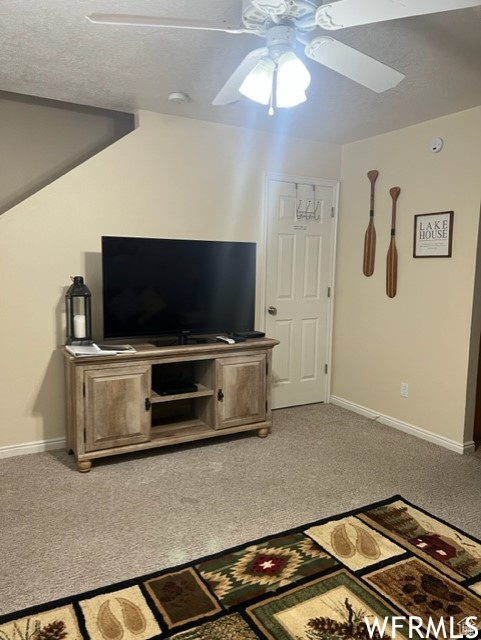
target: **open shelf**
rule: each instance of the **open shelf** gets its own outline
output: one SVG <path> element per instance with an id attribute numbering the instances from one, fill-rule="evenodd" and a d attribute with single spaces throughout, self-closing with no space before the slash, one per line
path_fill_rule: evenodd
<path id="1" fill-rule="evenodd" d="M 205 422 L 197 418 L 192 418 L 188 419 L 179 419 L 178 421 L 172 420 L 167 423 L 154 425 L 151 430 L 151 440 L 153 441 L 157 439 L 172 438 L 180 436 L 186 436 L 194 434 L 201 434 L 205 432 L 213 431 L 215 433 Z"/>
<path id="2" fill-rule="evenodd" d="M 203 391 L 183 394 L 179 394 L 172 396 L 158 396 L 157 401 L 152 403 L 152 409 L 151 422 L 152 430 L 161 428 L 170 427 L 176 429 L 187 427 L 194 425 L 202 425 L 206 428 L 212 428 L 213 422 L 213 407 L 210 401 L 213 394 L 212 390 L 206 389 Z"/>
<path id="3" fill-rule="evenodd" d="M 151 441 L 145 445 L 144 448 L 153 448 L 159 446 L 166 446 L 170 444 L 175 444 L 218 437 L 220 434 L 224 435 L 241 433 L 254 430 L 259 431 L 263 429 L 267 431 L 270 427 L 270 423 L 261 423 L 244 425 L 240 425 L 236 427 L 223 429 L 221 432 L 210 427 L 200 420 L 193 419 L 191 420 L 186 420 L 177 424 L 171 424 L 164 426 L 156 426 L 151 429 Z"/>
<path id="4" fill-rule="evenodd" d="M 213 390 L 208 388 L 201 384 L 197 384 L 197 391 L 185 393 L 181 393 L 169 395 L 159 395 L 156 391 L 152 390 L 151 401 L 153 403 L 159 403 L 175 401 L 185 399 L 213 396 L 214 392 Z"/>

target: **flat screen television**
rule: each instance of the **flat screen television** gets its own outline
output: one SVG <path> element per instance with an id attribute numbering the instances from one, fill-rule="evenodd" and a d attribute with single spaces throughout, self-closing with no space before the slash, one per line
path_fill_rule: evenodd
<path id="1" fill-rule="evenodd" d="M 165 336 L 184 336 L 191 336 L 249 331 L 254 329 L 255 315 L 256 243 L 213 241 L 103 236 L 102 241 L 102 258 L 104 339 L 124 339 L 145 338 L 150 340 Z"/>

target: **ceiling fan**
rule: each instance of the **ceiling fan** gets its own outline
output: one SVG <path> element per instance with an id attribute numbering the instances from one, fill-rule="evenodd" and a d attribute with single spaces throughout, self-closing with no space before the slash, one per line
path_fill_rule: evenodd
<path id="1" fill-rule="evenodd" d="M 380 93 L 397 86 L 405 76 L 389 66 L 329 36 L 319 34 L 319 29 L 330 31 L 390 20 L 472 7 L 481 5 L 481 0 L 338 0 L 329 4 L 320 4 L 320 0 L 243 0 L 240 24 L 190 19 L 121 14 L 92 13 L 86 18 L 94 24 L 194 29 L 225 32 L 233 34 L 254 34 L 266 39 L 266 45 L 248 53 L 213 100 L 213 105 L 224 105 L 235 102 L 245 96 L 261 104 L 270 105 L 270 114 L 277 107 L 291 107 L 306 100 L 305 92 L 310 82 L 310 73 L 295 52 L 297 41 L 303 45 L 305 56 L 374 91 Z"/>

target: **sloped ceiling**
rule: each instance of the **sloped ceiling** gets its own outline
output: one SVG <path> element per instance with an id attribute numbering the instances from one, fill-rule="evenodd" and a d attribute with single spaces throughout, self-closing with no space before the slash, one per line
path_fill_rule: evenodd
<path id="1" fill-rule="evenodd" d="M 32 0 L 2 0 L 0 11 L 0 90 L 129 112 L 142 109 L 267 130 L 282 130 L 298 136 L 338 143 L 346 143 L 481 104 L 481 7 L 472 8 L 336 31 L 336 38 L 390 65 L 407 76 L 398 87 L 382 94 L 377 94 L 309 60 L 307 64 L 312 76 L 307 103 L 291 110 L 279 110 L 274 117 L 268 117 L 265 107 L 247 101 L 216 108 L 211 102 L 233 70 L 250 50 L 263 45 L 264 41 L 255 36 L 184 30 L 97 25 L 88 22 L 84 16 L 95 11 L 240 21 L 241 0 Z M 188 104 L 170 104 L 166 96 L 173 91 L 184 91 L 192 98 Z"/>

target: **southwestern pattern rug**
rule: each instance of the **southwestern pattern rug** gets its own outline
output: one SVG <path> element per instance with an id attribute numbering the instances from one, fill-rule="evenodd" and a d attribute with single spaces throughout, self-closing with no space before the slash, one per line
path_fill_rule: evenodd
<path id="1" fill-rule="evenodd" d="M 398 495 L 384 501 L 261 539 L 187 564 L 0 617 L 0 640 L 146 640 L 151 638 L 189 640 L 324 640 L 412 638 L 475 636 L 481 625 L 481 542 L 408 502 Z M 373 629 L 374 619 L 387 624 L 383 628 Z M 417 616 L 416 627 L 410 628 L 409 616 Z"/>

